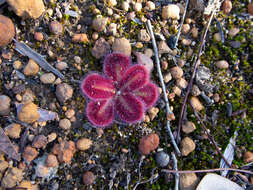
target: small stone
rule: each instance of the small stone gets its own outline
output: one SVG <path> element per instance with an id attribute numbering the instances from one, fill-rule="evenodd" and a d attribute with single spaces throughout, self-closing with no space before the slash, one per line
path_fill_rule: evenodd
<path id="1" fill-rule="evenodd" d="M 73 109 L 69 109 L 65 112 L 65 116 L 69 119 L 72 118 L 75 114 L 75 110 Z"/>
<path id="2" fill-rule="evenodd" d="M 183 34 L 187 34 L 190 30 L 190 25 L 188 24 L 183 24 L 182 26 L 182 30 L 181 30 Z"/>
<path id="3" fill-rule="evenodd" d="M 112 16 L 113 14 L 113 10 L 111 8 L 107 7 L 106 10 L 106 12 L 108 16 Z"/>
<path id="4" fill-rule="evenodd" d="M 248 162 L 253 162 L 253 152 L 247 151 L 246 153 L 245 151 L 244 158 L 244 162 L 250 163 Z"/>
<path id="5" fill-rule="evenodd" d="M 82 138 L 78 140 L 76 144 L 77 149 L 81 150 L 82 151 L 88 150 L 92 144 L 92 141 L 90 139 L 84 138 Z"/>
<path id="6" fill-rule="evenodd" d="M 193 96 L 190 98 L 190 103 L 193 108 L 198 111 L 200 111 L 205 108 L 203 106 L 202 104 L 197 97 Z"/>
<path id="7" fill-rule="evenodd" d="M 25 160 L 25 161 L 30 162 L 34 160 L 37 156 L 39 153 L 36 149 L 28 145 L 29 146 L 26 146 L 22 155 Z"/>
<path id="8" fill-rule="evenodd" d="M 184 89 L 187 87 L 188 83 L 184 78 L 181 78 L 176 80 L 176 84 L 179 88 Z"/>
<path id="9" fill-rule="evenodd" d="M 44 37 L 42 32 L 35 32 L 34 35 L 34 39 L 38 41 L 43 41 Z"/>
<path id="10" fill-rule="evenodd" d="M 108 42 L 103 38 L 102 37 L 100 38 L 96 41 L 94 46 L 91 51 L 92 56 L 93 56 L 98 59 L 102 58 L 103 57 L 109 53 L 110 51 L 110 46 L 109 42 Z"/>
<path id="11" fill-rule="evenodd" d="M 153 107 L 149 109 L 148 112 L 149 116 L 151 121 L 156 117 L 159 111 L 160 110 L 156 107 Z"/>
<path id="12" fill-rule="evenodd" d="M 79 33 L 81 34 L 74 34 L 72 37 L 72 42 L 78 42 L 85 43 L 89 42 L 89 40 L 87 34 L 83 33 Z"/>
<path id="13" fill-rule="evenodd" d="M 182 131 L 187 134 L 188 134 L 192 132 L 196 129 L 196 127 L 194 123 L 190 121 L 186 121 L 182 126 Z"/>
<path id="14" fill-rule="evenodd" d="M 162 10 L 162 18 L 165 19 L 171 19 L 169 18 L 173 19 L 178 20 L 180 19 L 180 7 L 179 9 L 178 5 L 173 4 L 169 4 L 169 5 L 163 7 Z"/>
<path id="15" fill-rule="evenodd" d="M 73 88 L 69 85 L 66 83 L 60 83 L 62 84 L 58 84 L 56 88 L 56 95 L 58 99 L 61 103 L 63 103 L 72 97 L 73 93 Z"/>
<path id="16" fill-rule="evenodd" d="M 165 41 L 160 41 L 158 44 L 158 48 L 159 54 L 170 54 L 174 55 L 173 51 L 171 50 Z"/>
<path id="17" fill-rule="evenodd" d="M 219 60 L 221 61 L 217 61 L 215 64 L 217 68 L 221 69 L 225 69 L 229 68 L 229 65 L 227 61 L 225 60 Z"/>
<path id="18" fill-rule="evenodd" d="M 18 189 L 34 190 L 36 189 L 32 189 L 32 185 L 31 181 L 24 180 L 18 185 Z"/>
<path id="19" fill-rule="evenodd" d="M 22 103 L 25 104 L 31 102 L 33 102 L 35 97 L 34 93 L 30 90 L 32 89 L 26 89 L 22 97 Z"/>
<path id="20" fill-rule="evenodd" d="M 174 79 L 178 79 L 182 78 L 183 74 L 183 72 L 182 68 L 181 68 L 177 66 L 176 66 L 172 68 L 171 67 L 170 72 L 171 74 Z"/>
<path id="21" fill-rule="evenodd" d="M 95 31 L 92 35 L 92 39 L 95 40 L 97 40 L 99 36 L 100 35 L 96 32 Z"/>
<path id="22" fill-rule="evenodd" d="M 71 124 L 70 120 L 65 118 L 66 119 L 61 119 L 59 123 L 59 126 L 61 129 L 68 130 L 71 128 Z"/>
<path id="23" fill-rule="evenodd" d="M 182 59 L 178 59 L 177 62 L 178 62 L 178 66 L 182 68 L 182 67 L 185 65 L 186 61 Z"/>
<path id="24" fill-rule="evenodd" d="M 189 39 L 185 39 L 185 38 L 181 40 L 182 45 L 187 46 L 191 45 L 192 41 Z"/>
<path id="25" fill-rule="evenodd" d="M 193 27 L 191 31 L 192 37 L 196 39 L 198 36 L 198 28 L 194 27 Z"/>
<path id="26" fill-rule="evenodd" d="M 218 32 L 214 34 L 214 40 L 218 42 L 222 41 L 221 40 L 221 36 L 219 32 Z"/>
<path id="27" fill-rule="evenodd" d="M 145 42 L 149 42 L 150 41 L 150 37 L 146 30 L 145 29 L 141 29 L 138 34 L 138 39 L 141 41 Z"/>
<path id="28" fill-rule="evenodd" d="M 124 54 L 128 56 L 132 55 L 131 54 L 131 45 L 129 41 L 130 40 L 128 40 L 125 38 L 116 38 L 112 46 L 112 50 L 115 52 L 123 53 Z"/>
<path id="29" fill-rule="evenodd" d="M 194 142 L 191 138 L 187 137 L 185 137 L 181 142 L 181 150 L 182 156 L 186 156 L 190 154 L 190 153 L 194 151 L 196 146 Z"/>
<path id="30" fill-rule="evenodd" d="M 170 160 L 170 158 L 168 154 L 163 151 L 160 151 L 156 153 L 156 162 L 159 167 L 166 167 L 168 164 Z"/>
<path id="31" fill-rule="evenodd" d="M 213 98 L 216 103 L 219 102 L 220 98 L 219 94 L 217 93 L 215 93 Z"/>
<path id="32" fill-rule="evenodd" d="M 0 160 L 0 175 L 4 173 L 5 171 L 9 166 L 8 162 L 3 160 Z"/>
<path id="33" fill-rule="evenodd" d="M 161 62 L 162 68 L 163 70 L 167 70 L 168 66 L 168 62 L 167 61 L 163 61 Z"/>
<path id="34" fill-rule="evenodd" d="M 144 50 L 144 54 L 149 57 L 151 58 L 153 55 L 153 50 L 149 48 L 148 48 Z"/>
<path id="35" fill-rule="evenodd" d="M 10 106 L 11 100 L 8 96 L 4 95 L 0 95 L 0 115 L 5 116 L 5 115 L 9 115 L 10 111 Z"/>
<path id="36" fill-rule="evenodd" d="M 47 138 L 43 135 L 39 135 L 37 136 L 33 139 L 33 141 L 32 146 L 36 148 L 43 148 L 44 149 L 46 147 L 47 143 Z"/>
<path id="37" fill-rule="evenodd" d="M 6 188 L 11 188 L 15 187 L 18 182 L 22 181 L 23 177 L 22 170 L 19 169 L 14 167 L 9 167 L 7 171 L 5 173 L 4 177 L 2 179 L 1 183 L 1 187 Z"/>
<path id="38" fill-rule="evenodd" d="M 180 97 L 181 96 L 181 92 L 182 92 L 180 88 L 178 86 L 174 86 L 172 89 L 173 93 Z"/>
<path id="39" fill-rule="evenodd" d="M 13 62 L 13 68 L 18 70 L 19 69 L 23 68 L 22 67 L 22 62 L 18 60 L 17 60 Z"/>
<path id="40" fill-rule="evenodd" d="M 99 137 L 100 137 L 104 134 L 104 130 L 101 128 L 96 128 L 96 132 Z"/>
<path id="41" fill-rule="evenodd" d="M 153 133 L 142 137 L 139 143 L 138 147 L 141 154 L 146 155 L 150 153 L 152 151 L 156 149 L 159 145 L 159 136 L 155 133 Z"/>
<path id="42" fill-rule="evenodd" d="M 54 133 L 50 133 L 47 138 L 48 138 L 48 143 L 52 142 L 53 141 L 57 138 L 57 134 L 53 132 Z"/>
<path id="43" fill-rule="evenodd" d="M 241 47 L 241 42 L 239 41 L 231 41 L 230 44 L 233 48 L 237 49 Z"/>
<path id="44" fill-rule="evenodd" d="M 253 15 L 253 2 L 252 2 L 248 4 L 248 13 L 252 15 Z"/>
<path id="45" fill-rule="evenodd" d="M 15 28 L 13 23 L 12 20 L 7 17 L 0 14 L 0 47 L 2 47 L 8 45 L 11 41 L 15 34 Z"/>
<path id="46" fill-rule="evenodd" d="M 213 89 L 214 89 L 214 85 L 212 83 L 213 78 L 212 77 L 210 69 L 204 66 L 199 66 L 196 73 L 196 77 L 195 79 L 196 83 L 200 89 L 206 92 L 206 94 L 208 94 L 212 93 Z"/>
<path id="47" fill-rule="evenodd" d="M 20 137 L 21 127 L 21 125 L 16 123 L 13 123 L 9 125 L 3 130 L 5 130 L 5 134 L 11 138 L 12 138 L 16 139 Z"/>
<path id="48" fill-rule="evenodd" d="M 129 9 L 129 3 L 126 1 L 125 0 L 122 4 L 122 8 L 126 13 Z"/>
<path id="49" fill-rule="evenodd" d="M 44 178 L 48 177 L 50 174 L 49 168 L 42 164 L 38 164 L 35 169 L 35 172 L 36 176 Z"/>
<path id="50" fill-rule="evenodd" d="M 75 152 L 76 152 L 75 143 L 72 141 L 63 141 L 59 144 L 55 144 L 52 151 L 53 154 L 57 155 L 58 160 L 60 161 L 58 162 L 65 163 L 70 163 L 72 158 L 73 157 Z"/>
<path id="51" fill-rule="evenodd" d="M 174 113 L 168 113 L 166 116 L 167 120 L 170 121 L 175 120 L 175 117 Z"/>
<path id="52" fill-rule="evenodd" d="M 146 10 L 151 11 L 155 10 L 155 3 L 151 1 L 147 1 L 146 4 Z"/>
<path id="53" fill-rule="evenodd" d="M 44 5 L 43 0 L 7 0 L 8 3 L 11 8 L 16 14 L 17 15 L 24 18 L 29 18 L 36 19 L 40 17 L 45 10 L 45 9 Z"/>
<path id="54" fill-rule="evenodd" d="M 113 23 L 111 23 L 108 28 L 108 33 L 114 36 L 117 34 L 117 24 Z"/>
<path id="55" fill-rule="evenodd" d="M 82 179 L 83 179 L 83 183 L 88 186 L 89 185 L 93 184 L 96 178 L 94 174 L 93 173 L 93 172 L 88 171 L 84 173 Z"/>
<path id="56" fill-rule="evenodd" d="M 224 13 L 225 14 L 229 14 L 232 9 L 232 2 L 229 0 L 225 0 L 222 5 L 222 10 Z"/>
<path id="57" fill-rule="evenodd" d="M 138 2 L 137 2 L 133 5 L 133 9 L 138 12 L 141 11 L 142 7 L 142 4 Z"/>
<path id="58" fill-rule="evenodd" d="M 38 108 L 37 105 L 31 102 L 28 103 L 23 105 L 19 112 L 18 113 L 18 119 L 23 122 L 30 123 L 32 123 L 38 120 L 40 116 L 38 112 Z"/>
<path id="59" fill-rule="evenodd" d="M 44 84 L 52 84 L 55 80 L 56 78 L 54 74 L 50 73 L 44 73 L 46 74 L 42 74 L 40 77 L 40 81 Z"/>
<path id="60" fill-rule="evenodd" d="M 180 185 L 179 183 L 180 189 L 185 190 L 195 190 L 197 185 L 199 181 L 198 178 L 195 173 L 188 173 L 184 174 L 180 174 Z"/>
<path id="61" fill-rule="evenodd" d="M 237 35 L 240 31 L 240 29 L 235 27 L 234 27 L 230 29 L 228 33 L 229 36 L 233 37 Z"/>
<path id="62" fill-rule="evenodd" d="M 46 159 L 46 166 L 49 167 L 57 167 L 59 164 L 56 156 L 52 154 L 49 154 Z"/>
<path id="63" fill-rule="evenodd" d="M 110 7 L 113 7 L 117 5 L 117 0 L 105 0 L 106 4 Z"/>
<path id="64" fill-rule="evenodd" d="M 57 35 L 59 35 L 63 33 L 63 26 L 60 22 L 56 21 L 52 21 L 49 26 L 50 31 L 54 34 Z"/>
<path id="65" fill-rule="evenodd" d="M 100 32 L 104 31 L 106 25 L 108 20 L 108 18 L 104 18 L 98 17 L 99 18 L 95 18 L 93 21 L 92 26 L 95 31 Z"/>
<path id="66" fill-rule="evenodd" d="M 135 47 L 139 49 L 142 48 L 143 48 L 143 44 L 141 42 L 137 42 L 135 45 Z"/>
<path id="67" fill-rule="evenodd" d="M 62 70 L 64 70 L 68 68 L 68 64 L 67 63 L 62 61 L 63 62 L 57 62 L 56 65 L 55 65 L 57 69 L 61 71 Z"/>
<path id="68" fill-rule="evenodd" d="M 25 67 L 24 70 L 24 74 L 27 76 L 31 76 L 36 75 L 39 71 L 39 66 L 34 60 L 30 59 L 29 59 L 28 63 Z"/>

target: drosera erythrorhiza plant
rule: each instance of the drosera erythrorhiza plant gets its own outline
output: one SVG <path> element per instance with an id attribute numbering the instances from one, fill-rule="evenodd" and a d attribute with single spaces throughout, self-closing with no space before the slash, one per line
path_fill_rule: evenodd
<path id="1" fill-rule="evenodd" d="M 103 69 L 104 75 L 96 73 L 92 73 L 85 77 L 81 85 L 81 89 L 85 96 L 90 100 L 86 108 L 86 114 L 88 119 L 94 126 L 103 128 L 111 125 L 116 117 L 122 121 L 129 124 L 138 122 L 142 120 L 144 116 L 144 112 L 155 104 L 158 98 L 158 88 L 154 83 L 150 81 L 150 72 L 146 68 L 146 67 L 140 64 L 131 64 L 130 57 L 120 53 L 112 53 L 107 55 L 104 61 L 104 65 Z"/>

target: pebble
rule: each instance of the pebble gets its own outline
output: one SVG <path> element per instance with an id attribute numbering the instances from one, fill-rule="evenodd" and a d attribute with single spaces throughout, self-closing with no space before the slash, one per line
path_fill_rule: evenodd
<path id="1" fill-rule="evenodd" d="M 161 64 L 163 70 L 167 70 L 168 66 L 168 62 L 166 61 L 162 61 Z"/>
<path id="2" fill-rule="evenodd" d="M 7 17 L 0 14 L 0 47 L 2 47 L 8 45 L 11 41 L 15 34 L 15 28 L 13 23 L 11 19 Z"/>
<path id="3" fill-rule="evenodd" d="M 133 9 L 137 12 L 141 11 L 142 7 L 142 4 L 138 2 L 137 2 L 133 5 Z"/>
<path id="4" fill-rule="evenodd" d="M 65 116 L 69 119 L 72 118 L 75 114 L 75 110 L 73 109 L 69 109 L 65 112 Z"/>
<path id="5" fill-rule="evenodd" d="M 252 15 L 253 15 L 253 2 L 252 2 L 248 4 L 248 13 Z"/>
<path id="6" fill-rule="evenodd" d="M 141 29 L 138 34 L 138 39 L 139 41 L 148 42 L 150 41 L 150 37 L 147 31 L 145 30 L 147 29 Z"/>
<path id="7" fill-rule="evenodd" d="M 171 50 L 165 41 L 160 41 L 158 44 L 158 48 L 159 54 L 169 54 L 174 55 L 174 54 L 173 50 Z"/>
<path id="8" fill-rule="evenodd" d="M 5 128 L 4 127 L 5 133 L 5 134 L 11 138 L 12 138 L 16 139 L 20 137 L 21 127 L 21 125 L 16 123 L 13 123 L 9 125 Z"/>
<path id="9" fill-rule="evenodd" d="M 246 152 L 245 153 L 243 157 L 244 157 L 244 162 L 250 163 L 248 162 L 253 162 L 253 152 L 248 151 Z"/>
<path id="10" fill-rule="evenodd" d="M 198 185 L 199 180 L 196 174 L 194 173 L 186 173 L 184 174 L 180 174 L 180 180 L 179 180 L 180 182 L 179 187 L 180 185 L 180 189 L 185 190 L 195 190 L 197 185 Z"/>
<path id="11" fill-rule="evenodd" d="M 191 45 L 192 41 L 189 39 L 183 38 L 181 41 L 182 45 L 187 46 Z"/>
<path id="12" fill-rule="evenodd" d="M 52 150 L 52 153 L 55 155 L 57 155 L 58 161 L 62 163 L 70 163 L 72 158 L 73 157 L 75 152 L 76 152 L 75 143 L 72 141 L 66 141 L 64 140 L 58 144 L 55 144 Z"/>
<path id="13" fill-rule="evenodd" d="M 113 7 L 117 5 L 117 0 L 107 0 L 105 1 L 108 6 L 112 6 Z"/>
<path id="14" fill-rule="evenodd" d="M 196 129 L 196 127 L 194 123 L 190 121 L 186 121 L 182 126 L 182 131 L 187 134 L 188 134 L 192 132 Z"/>
<path id="15" fill-rule="evenodd" d="M 17 189 L 23 189 L 30 190 L 34 190 L 36 189 L 32 189 L 32 185 L 31 181 L 24 180 L 18 185 Z"/>
<path id="16" fill-rule="evenodd" d="M 171 74 L 174 79 L 178 79 L 182 78 L 183 74 L 183 72 L 182 68 L 181 68 L 177 66 L 176 66 L 172 68 L 171 67 L 170 72 Z"/>
<path id="17" fill-rule="evenodd" d="M 10 111 L 10 106 L 11 100 L 8 96 L 4 95 L 0 95 L 0 115 L 5 116 L 5 115 L 9 115 Z"/>
<path id="18" fill-rule="evenodd" d="M 117 34 L 117 24 L 115 23 L 110 23 L 109 27 L 108 28 L 108 33 L 114 36 Z"/>
<path id="19" fill-rule="evenodd" d="M 234 27 L 230 29 L 228 33 L 229 36 L 233 37 L 237 35 L 240 31 L 240 29 L 235 27 Z"/>
<path id="20" fill-rule="evenodd" d="M 192 37 L 196 39 L 197 37 L 198 39 L 198 29 L 199 28 L 193 27 L 191 31 Z"/>
<path id="21" fill-rule="evenodd" d="M 151 58 L 153 55 L 153 50 L 149 48 L 148 48 L 144 50 L 144 54 L 149 57 Z"/>
<path id="22" fill-rule="evenodd" d="M 44 84 L 52 84 L 55 80 L 56 78 L 54 74 L 50 73 L 44 73 L 46 74 L 42 74 L 40 77 L 40 81 Z"/>
<path id="23" fill-rule="evenodd" d="M 178 59 L 177 62 L 179 67 L 181 67 L 181 68 L 185 65 L 186 61 L 182 59 Z"/>
<path id="24" fill-rule="evenodd" d="M 48 141 L 48 143 L 52 142 L 57 138 L 57 134 L 54 132 L 50 133 L 47 137 Z"/>
<path id="25" fill-rule="evenodd" d="M 82 139 L 79 139 L 76 143 L 77 150 L 78 149 L 82 151 L 88 150 L 91 146 L 92 145 L 92 141 L 90 139 L 84 138 L 80 138 Z"/>
<path id="26" fill-rule="evenodd" d="M 156 153 L 156 162 L 159 167 L 166 167 L 168 164 L 170 160 L 170 158 L 168 154 L 163 151 L 160 151 Z"/>
<path id="27" fill-rule="evenodd" d="M 39 71 L 39 66 L 34 60 L 30 59 L 29 58 L 28 64 L 25 66 L 24 71 L 23 71 L 26 76 L 32 76 L 36 75 Z"/>
<path id="28" fill-rule="evenodd" d="M 156 107 L 153 107 L 149 109 L 148 112 L 149 116 L 151 121 L 156 117 L 159 111 L 160 110 Z"/>
<path id="29" fill-rule="evenodd" d="M 26 146 L 22 155 L 25 161 L 30 162 L 32 161 L 38 156 L 39 152 L 34 148 L 29 145 L 27 146 Z"/>
<path id="30" fill-rule="evenodd" d="M 181 150 L 182 156 L 186 156 L 190 154 L 190 153 L 194 151 L 196 146 L 194 142 L 191 138 L 187 137 L 185 137 L 181 142 Z"/>
<path id="31" fill-rule="evenodd" d="M 232 9 L 232 2 L 229 0 L 225 0 L 222 5 L 222 10 L 224 13 L 225 14 L 229 14 Z"/>
<path id="32" fill-rule="evenodd" d="M 26 89 L 22 97 L 22 103 L 25 104 L 31 102 L 33 102 L 35 98 L 35 96 L 33 92 L 32 93 L 31 89 Z"/>
<path id="33" fill-rule="evenodd" d="M 147 1 L 146 4 L 146 10 L 151 11 L 155 10 L 156 6 L 155 8 L 155 3 L 151 1 Z"/>
<path id="34" fill-rule="evenodd" d="M 111 8 L 107 7 L 106 10 L 106 12 L 108 16 L 112 16 L 113 14 L 113 10 Z"/>
<path id="35" fill-rule="evenodd" d="M 174 86 L 172 89 L 173 93 L 180 97 L 181 96 L 181 92 L 182 92 L 180 88 L 178 86 Z"/>
<path id="36" fill-rule="evenodd" d="M 198 111 L 200 111 L 205 108 L 203 106 L 202 104 L 197 97 L 193 96 L 190 98 L 190 103 L 193 108 Z"/>
<path id="37" fill-rule="evenodd" d="M 52 154 L 49 154 L 47 157 L 45 162 L 47 167 L 57 167 L 59 164 L 56 156 Z"/>
<path id="38" fill-rule="evenodd" d="M 179 9 L 178 5 L 173 4 L 169 4 L 169 5 L 163 7 L 162 10 L 162 18 L 165 19 L 171 19 L 169 18 L 173 19 L 178 20 L 180 19 L 180 7 Z"/>
<path id="39" fill-rule="evenodd" d="M 71 124 L 70 120 L 65 118 L 66 119 L 61 119 L 59 122 L 59 126 L 61 129 L 68 130 L 71 128 Z"/>
<path id="40" fill-rule="evenodd" d="M 19 69 L 23 68 L 22 67 L 22 62 L 18 60 L 17 60 L 13 62 L 13 68 L 18 70 Z"/>
<path id="41" fill-rule="evenodd" d="M 170 72 L 164 75 L 164 82 L 167 83 L 170 81 L 171 81 L 172 77 Z"/>
<path id="42" fill-rule="evenodd" d="M 92 25 L 93 29 L 98 32 L 100 32 L 104 31 L 106 25 L 108 20 L 108 18 L 104 18 L 98 17 L 94 19 Z"/>
<path id="43" fill-rule="evenodd" d="M 67 69 L 68 68 L 68 64 L 66 62 L 60 61 L 62 62 L 57 62 L 55 66 L 56 66 L 57 69 L 61 71 Z"/>
<path id="44" fill-rule="evenodd" d="M 218 42 L 222 41 L 221 40 L 221 36 L 219 32 L 218 32 L 214 34 L 214 40 Z"/>
<path id="45" fill-rule="evenodd" d="M 110 46 L 109 42 L 108 42 L 103 38 L 102 37 L 100 38 L 95 42 L 94 46 L 91 51 L 92 56 L 93 56 L 97 59 L 99 59 L 103 57 L 109 53 L 110 51 Z"/>
<path id="46" fill-rule="evenodd" d="M 40 116 L 38 112 L 38 108 L 37 105 L 31 102 L 24 104 L 18 113 L 18 119 L 23 122 L 28 123 L 32 123 L 38 120 Z"/>
<path id="47" fill-rule="evenodd" d="M 36 166 L 35 171 L 35 173 L 37 177 L 45 178 L 49 177 L 50 173 L 50 172 L 49 168 L 44 165 L 40 163 Z"/>
<path id="48" fill-rule="evenodd" d="M 213 98 L 216 103 L 219 102 L 220 98 L 219 94 L 217 93 L 215 93 Z"/>
<path id="49" fill-rule="evenodd" d="M 181 30 L 183 34 L 187 34 L 190 30 L 190 25 L 188 24 L 183 24 L 182 26 L 182 30 Z"/>
<path id="50" fill-rule="evenodd" d="M 1 179 L 3 174 L 4 174 L 5 171 L 9 166 L 8 162 L 3 160 L 0 160 L 0 179 Z"/>
<path id="51" fill-rule="evenodd" d="M 139 42 L 138 41 L 135 45 L 135 47 L 139 49 L 143 48 L 143 43 Z"/>
<path id="52" fill-rule="evenodd" d="M 128 2 L 126 1 L 125 0 L 122 4 L 122 8 L 126 13 L 129 9 L 129 7 L 130 7 Z"/>
<path id="53" fill-rule="evenodd" d="M 88 171 L 84 173 L 82 177 L 83 183 L 88 186 L 89 185 L 93 184 L 96 178 L 94 174 L 92 173 L 94 172 Z"/>
<path id="54" fill-rule="evenodd" d="M 18 182 L 22 181 L 23 177 L 22 170 L 19 169 L 15 167 L 9 167 L 1 181 L 1 187 L 4 188 L 12 188 L 16 186 Z"/>
<path id="55" fill-rule="evenodd" d="M 29 18 L 36 19 L 40 17 L 45 10 L 45 9 L 44 5 L 43 0 L 7 0 L 8 3 L 11 8 L 16 14 L 17 15 L 23 18 Z"/>
<path id="56" fill-rule="evenodd" d="M 43 41 L 44 37 L 42 32 L 35 32 L 34 35 L 34 39 L 38 41 Z"/>
<path id="57" fill-rule="evenodd" d="M 229 68 L 229 65 L 227 61 L 225 60 L 219 60 L 221 61 L 217 61 L 215 64 L 217 68 L 221 69 L 225 69 Z"/>
<path id="58" fill-rule="evenodd" d="M 95 40 L 97 40 L 99 36 L 100 35 L 96 32 L 95 31 L 92 35 L 92 39 Z"/>
<path id="59" fill-rule="evenodd" d="M 117 52 L 122 53 L 128 56 L 132 55 L 131 54 L 131 45 L 128 39 L 124 38 L 116 38 L 112 46 L 112 50 L 115 52 Z"/>
<path id="60" fill-rule="evenodd" d="M 59 22 L 55 20 L 55 21 L 50 22 L 49 28 L 52 33 L 56 35 L 59 35 L 63 33 L 63 25 Z"/>
<path id="61" fill-rule="evenodd" d="M 138 146 L 140 153 L 144 155 L 148 155 L 151 151 L 155 150 L 159 145 L 159 136 L 155 133 L 153 133 L 142 137 L 140 141 Z"/>
<path id="62" fill-rule="evenodd" d="M 69 85 L 66 83 L 60 83 L 62 84 L 58 84 L 56 88 L 56 95 L 58 99 L 61 103 L 63 103 L 72 97 L 73 93 L 73 88 Z"/>
<path id="63" fill-rule="evenodd" d="M 46 137 L 43 135 L 39 135 L 37 136 L 33 139 L 32 146 L 35 148 L 43 148 L 44 149 L 46 147 L 47 143 L 47 137 Z"/>
<path id="64" fill-rule="evenodd" d="M 85 43 L 89 42 L 89 40 L 87 34 L 83 33 L 79 33 L 81 34 L 74 34 L 72 37 L 72 42 L 78 42 Z"/>
<path id="65" fill-rule="evenodd" d="M 176 84 L 179 88 L 184 89 L 187 87 L 188 83 L 184 78 L 180 78 L 176 80 Z"/>

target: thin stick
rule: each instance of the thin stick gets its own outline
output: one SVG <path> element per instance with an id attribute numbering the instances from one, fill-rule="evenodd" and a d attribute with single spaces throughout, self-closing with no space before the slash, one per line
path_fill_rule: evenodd
<path id="1" fill-rule="evenodd" d="M 158 53 L 158 49 L 156 43 L 150 20 L 147 20 L 147 28 L 151 37 L 152 41 L 153 48 L 154 50 L 156 63 L 157 67 L 157 71 L 159 76 L 160 82 L 162 87 L 163 95 L 166 105 L 166 111 L 167 115 L 169 114 L 173 114 L 171 110 L 170 110 L 168 98 L 166 93 L 166 89 L 163 78 L 161 70 L 161 68 Z M 169 133 L 170 138 L 175 150 L 178 155 L 181 155 L 181 153 L 178 147 L 176 142 L 175 141 L 174 136 L 171 130 L 170 126 L 170 122 L 167 118 L 167 129 Z"/>
<path id="2" fill-rule="evenodd" d="M 163 169 L 162 172 L 171 173 L 176 173 L 180 174 L 189 173 L 203 173 L 214 172 L 227 170 L 232 171 L 243 173 L 245 173 L 253 175 L 253 172 L 252 172 L 248 170 L 239 169 L 231 168 L 216 168 L 214 169 L 198 170 L 189 170 L 179 171 L 173 170 Z"/>
<path id="3" fill-rule="evenodd" d="M 177 164 L 177 160 L 175 155 L 173 151 L 171 154 L 172 154 L 173 165 L 173 169 L 176 171 L 178 171 Z M 174 190 L 178 190 L 179 186 L 179 175 L 177 172 L 175 175 L 175 185 Z"/>
<path id="4" fill-rule="evenodd" d="M 188 86 L 186 94 L 184 98 L 184 99 L 181 110 L 180 115 L 178 126 L 177 134 L 176 139 L 177 143 L 179 143 L 180 131 L 181 131 L 182 123 L 183 114 L 185 110 L 185 106 L 189 95 L 192 88 L 194 78 L 195 78 L 197 68 L 200 62 L 200 58 L 205 41 L 206 36 L 210 25 L 214 15 L 215 11 L 212 11 L 211 15 L 207 24 L 203 36 L 202 34 L 201 42 L 197 57 L 194 64 L 194 69 Z"/>
<path id="5" fill-rule="evenodd" d="M 220 150 L 217 144 L 214 139 L 210 134 L 207 129 L 204 123 L 199 116 L 196 110 L 193 108 L 194 112 L 195 115 L 200 122 L 202 127 L 208 136 L 208 137 L 211 142 L 215 147 L 215 148 L 218 153 L 222 158 L 226 164 L 227 166 L 231 168 L 231 165 L 224 156 L 222 152 Z"/>

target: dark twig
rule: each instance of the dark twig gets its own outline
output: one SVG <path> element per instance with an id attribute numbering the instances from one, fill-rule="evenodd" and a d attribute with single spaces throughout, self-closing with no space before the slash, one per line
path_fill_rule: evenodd
<path id="1" fill-rule="evenodd" d="M 169 103 L 166 91 L 166 89 L 163 78 L 161 70 L 160 62 L 159 58 L 157 45 L 155 39 L 150 20 L 148 20 L 147 23 L 147 28 L 151 37 L 154 51 L 155 55 L 156 64 L 157 68 L 157 70 L 159 77 L 162 88 L 163 93 L 163 97 L 166 105 L 166 110 L 167 116 L 174 113 L 170 110 Z M 171 130 L 170 123 L 170 122 L 167 117 L 167 124 L 166 126 L 173 145 L 175 150 L 178 155 L 181 155 L 181 153 L 178 147 L 174 138 L 174 136 Z"/>
<path id="2" fill-rule="evenodd" d="M 176 173 L 180 174 L 189 173 L 204 173 L 215 172 L 227 170 L 243 173 L 245 173 L 253 175 L 253 172 L 252 172 L 248 170 L 239 169 L 231 168 L 217 168 L 213 169 L 199 170 L 187 170 L 181 171 L 173 170 L 163 169 L 162 172 L 171 173 Z"/>
<path id="3" fill-rule="evenodd" d="M 181 110 L 180 115 L 178 126 L 177 134 L 176 139 L 177 143 L 179 143 L 180 132 L 181 130 L 182 124 L 182 120 L 184 112 L 186 108 L 186 103 L 188 99 L 188 97 L 192 88 L 194 78 L 195 78 L 197 68 L 200 63 L 200 58 L 202 51 L 203 48 L 205 43 L 205 39 L 210 25 L 212 21 L 215 11 L 212 11 L 211 15 L 207 24 L 204 31 L 203 35 L 202 35 L 200 47 L 196 58 L 194 63 L 194 67 L 193 72 L 191 76 L 191 77 L 187 90 L 186 95 L 185 95 Z"/>
<path id="4" fill-rule="evenodd" d="M 195 115 L 201 124 L 201 125 L 205 132 L 208 136 L 208 137 L 211 142 L 215 147 L 215 148 L 218 153 L 222 158 L 228 167 L 231 167 L 231 165 L 224 156 L 223 153 L 222 153 L 217 145 L 217 144 L 214 139 L 213 136 L 211 136 L 206 127 L 204 123 L 200 117 L 195 109 L 193 107 L 194 113 Z"/>

